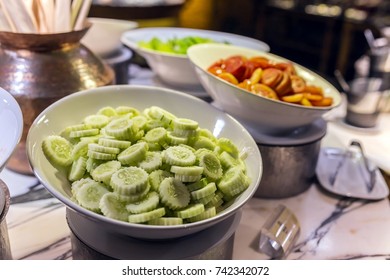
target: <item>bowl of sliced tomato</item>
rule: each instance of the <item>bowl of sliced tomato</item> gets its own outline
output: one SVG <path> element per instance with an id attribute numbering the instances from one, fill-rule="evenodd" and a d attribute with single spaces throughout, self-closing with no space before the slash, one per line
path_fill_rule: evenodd
<path id="1" fill-rule="evenodd" d="M 273 134 L 289 133 L 299 127 L 309 125 L 329 111 L 340 105 L 341 96 L 338 90 L 324 78 L 307 68 L 275 54 L 238 46 L 214 44 L 204 44 L 193 46 L 188 49 L 187 54 L 194 68 L 203 87 L 213 99 L 216 106 L 226 112 L 234 116 L 250 129 Z"/>

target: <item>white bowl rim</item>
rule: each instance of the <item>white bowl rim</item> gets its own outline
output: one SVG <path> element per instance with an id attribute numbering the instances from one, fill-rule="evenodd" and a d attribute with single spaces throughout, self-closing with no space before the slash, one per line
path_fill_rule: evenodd
<path id="1" fill-rule="evenodd" d="M 9 149 L 7 155 L 6 153 L 3 161 L 0 160 L 0 171 L 6 164 L 15 150 L 17 146 L 20 141 L 23 134 L 23 127 L 24 123 L 23 118 L 23 114 L 20 107 L 18 102 L 16 100 L 12 95 L 12 94 L 5 90 L 4 88 L 0 87 L 0 96 L 1 102 L 5 101 L 4 102 L 9 104 L 12 108 L 11 110 L 14 114 L 17 120 L 18 125 L 16 138 L 14 140 L 13 147 Z"/>
<path id="2" fill-rule="evenodd" d="M 293 61 L 288 59 L 269 52 L 264 52 L 244 47 L 231 45 L 227 45 L 211 43 L 205 43 L 203 44 L 195 45 L 190 47 L 187 52 L 189 60 L 190 60 L 192 65 L 215 79 L 218 80 L 232 88 L 241 92 L 247 95 L 254 96 L 258 97 L 267 102 L 274 103 L 289 107 L 294 107 L 301 110 L 307 110 L 324 111 L 326 112 L 341 105 L 341 98 L 340 93 L 337 88 L 320 75 L 309 69 Z M 204 49 L 208 49 L 210 48 L 226 48 L 235 49 L 239 52 L 246 52 L 250 51 L 257 54 L 272 57 L 278 60 L 283 61 L 290 62 L 294 64 L 294 66 L 298 66 L 301 70 L 305 71 L 321 80 L 327 84 L 332 91 L 339 93 L 338 102 L 330 106 L 324 107 L 317 107 L 313 106 L 311 107 L 282 101 L 273 99 L 267 98 L 263 96 L 254 94 L 248 91 L 238 87 L 210 73 L 205 69 L 201 67 L 194 62 L 193 57 L 197 55 L 193 53 L 197 51 L 201 51 Z"/>
<path id="3" fill-rule="evenodd" d="M 259 150 L 254 151 L 260 159 L 259 168 L 259 176 L 252 183 L 254 186 L 251 191 L 242 203 L 233 208 L 228 207 L 229 210 L 206 220 L 195 222 L 189 224 L 162 226 L 158 226 L 143 224 L 130 224 L 126 222 L 109 218 L 86 209 L 66 197 L 41 176 L 41 172 L 35 168 L 31 159 L 30 138 L 30 134 L 27 134 L 26 147 L 28 155 L 28 159 L 34 174 L 46 189 L 55 197 L 64 203 L 68 207 L 87 217 L 91 218 L 95 220 L 100 220 L 112 225 L 117 226 L 128 227 L 129 225 L 133 228 L 142 229 L 159 230 L 161 229 L 171 231 L 188 227 L 195 227 L 198 225 L 212 223 L 228 217 L 233 214 L 239 209 L 251 198 L 252 198 L 261 180 L 263 169 L 262 158 Z M 204 104 L 209 104 L 210 106 L 224 115 L 241 128 L 250 138 L 255 144 L 255 141 L 251 135 L 243 125 L 230 115 L 215 108 L 210 104 L 203 100 L 179 91 L 155 86 L 143 85 L 109 85 L 107 86 L 90 89 L 80 91 L 67 96 L 51 104 L 39 114 L 33 122 L 32 127 L 49 111 L 60 105 L 63 101 L 80 96 L 93 94 L 95 92 L 104 92 L 113 89 L 123 89 L 130 88 L 136 90 L 149 89 L 167 92 L 185 97 Z"/>
<path id="4" fill-rule="evenodd" d="M 136 28 L 131 30 L 125 31 L 122 35 L 121 39 L 122 43 L 133 49 L 138 51 L 162 56 L 169 57 L 187 58 L 188 56 L 185 54 L 178 54 L 165 52 L 139 47 L 135 41 L 127 39 L 129 38 L 127 37 L 133 33 L 139 33 L 151 31 L 171 31 L 174 38 L 176 32 L 183 32 L 188 33 L 189 36 L 192 33 L 198 33 L 207 35 L 208 34 L 213 34 L 223 36 L 223 35 L 227 36 L 232 36 L 235 38 L 258 44 L 260 44 L 264 47 L 265 51 L 269 51 L 270 49 L 269 45 L 264 42 L 258 40 L 253 38 L 237 34 L 229 33 L 220 31 L 201 29 L 190 28 L 180 27 L 144 27 L 140 28 Z M 218 44 L 223 44 L 222 42 Z"/>

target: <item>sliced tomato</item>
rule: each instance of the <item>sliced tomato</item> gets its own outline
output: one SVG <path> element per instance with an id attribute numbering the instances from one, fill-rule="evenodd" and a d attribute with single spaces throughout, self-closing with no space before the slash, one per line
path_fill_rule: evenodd
<path id="1" fill-rule="evenodd" d="M 304 79 L 301 77 L 297 75 L 291 75 L 291 82 L 292 88 L 294 93 L 300 93 L 304 91 L 305 91 L 306 87 L 306 83 Z"/>
<path id="2" fill-rule="evenodd" d="M 248 61 L 256 66 L 256 68 L 261 67 L 259 68 L 265 69 L 271 67 L 272 67 L 273 64 L 268 58 L 260 56 L 255 56 L 257 57 L 251 57 Z"/>
<path id="3" fill-rule="evenodd" d="M 279 100 L 279 98 L 275 91 L 271 88 L 263 84 L 257 83 L 259 84 L 256 84 L 252 85 L 251 90 L 252 93 L 265 97 L 276 100 Z"/>
<path id="4" fill-rule="evenodd" d="M 276 87 L 283 78 L 283 73 L 281 70 L 274 68 L 266 68 L 268 69 L 264 69 L 263 74 L 262 72 L 261 83 L 262 83 L 272 88 Z"/>
<path id="5" fill-rule="evenodd" d="M 242 56 L 238 55 L 236 56 L 232 56 L 224 60 L 223 67 L 222 67 L 225 71 L 234 75 L 239 82 L 243 81 L 245 79 L 246 69 L 246 58 Z"/>

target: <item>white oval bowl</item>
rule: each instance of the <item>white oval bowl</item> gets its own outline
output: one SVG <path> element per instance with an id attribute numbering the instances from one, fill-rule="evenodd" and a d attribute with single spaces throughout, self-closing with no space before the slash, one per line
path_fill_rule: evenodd
<path id="1" fill-rule="evenodd" d="M 0 154 L 0 172 L 2 171 L 15 149 L 19 142 L 21 138 L 23 131 L 23 117 L 21 109 L 19 105 L 12 95 L 2 88 L 0 88 Z"/>
<path id="2" fill-rule="evenodd" d="M 269 51 L 269 46 L 264 42 L 244 36 L 229 33 L 207 30 L 173 27 L 152 27 L 148 28 L 140 28 L 127 31 L 122 35 L 122 43 L 129 47 L 145 59 L 152 70 L 162 81 L 168 84 L 176 86 L 188 87 L 201 85 L 188 59 L 187 55 L 173 54 L 150 50 L 139 47 L 138 44 L 141 41 L 150 41 L 154 36 L 164 41 L 174 38 L 182 38 L 188 36 L 198 36 L 211 39 L 217 42 L 227 42 L 233 45 L 242 46 L 263 51 Z"/>
<path id="3" fill-rule="evenodd" d="M 92 25 L 88 31 L 85 35 L 81 40 L 81 43 L 91 50 L 94 53 L 99 56 L 104 58 L 108 57 L 112 54 L 119 50 L 122 46 L 121 37 L 124 32 L 138 27 L 138 23 L 133 21 L 115 19 L 91 17 L 87 19 Z"/>
<path id="4" fill-rule="evenodd" d="M 276 100 L 253 94 L 230 83 L 208 72 L 207 68 L 220 59 L 223 59 L 233 55 L 242 55 L 248 57 L 259 56 L 263 56 L 275 62 L 285 62 L 289 60 L 273 54 L 237 46 L 217 44 L 203 44 L 193 46 L 188 49 L 188 56 L 197 74 L 202 85 L 215 102 L 217 107 L 230 114 L 252 130 L 258 130 L 266 133 L 277 134 L 284 134 L 302 126 L 308 125 L 312 123 L 330 110 L 340 105 L 341 101 L 341 96 L 339 92 L 333 85 L 317 74 L 302 66 L 293 62 L 296 70 L 308 83 L 322 87 L 324 91 L 324 95 L 332 97 L 334 100 L 333 105 L 328 107 L 308 107 Z"/>
<path id="5" fill-rule="evenodd" d="M 262 161 L 260 153 L 255 142 L 247 130 L 233 118 L 201 100 L 181 92 L 156 87 L 144 86 L 118 85 L 97 88 L 72 94 L 54 103 L 44 110 L 35 120 L 28 134 L 26 144 L 28 157 L 34 173 L 40 181 L 51 193 L 68 207 L 84 217 L 100 224 L 107 231 L 138 238 L 149 239 L 165 239 L 181 237 L 203 230 L 224 220 L 235 213 L 252 197 L 260 182 L 262 171 Z M 216 136 L 229 138 L 237 145 L 240 150 L 244 149 L 248 151 L 248 156 L 246 160 L 248 174 L 252 181 L 249 187 L 237 198 L 233 204 L 213 218 L 198 222 L 174 226 L 157 226 L 128 223 L 108 218 L 85 209 L 71 200 L 71 187 L 66 174 L 56 169 L 51 165 L 42 152 L 41 145 L 44 138 L 53 134 L 59 134 L 64 127 L 73 124 L 80 123 L 82 119 L 88 115 L 96 113 L 98 109 L 107 106 L 115 107 L 126 104 L 142 110 L 153 105 L 159 106 L 179 116 L 193 119 L 198 121 L 200 126 L 209 129 Z"/>

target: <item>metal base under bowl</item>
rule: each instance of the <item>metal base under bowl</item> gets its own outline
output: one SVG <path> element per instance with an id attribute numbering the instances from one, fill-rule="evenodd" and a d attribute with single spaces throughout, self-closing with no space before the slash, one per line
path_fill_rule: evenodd
<path id="1" fill-rule="evenodd" d="M 322 120 L 304 130 L 300 130 L 284 137 L 283 136 L 275 137 L 274 141 L 268 136 L 263 138 L 259 137 L 256 139 L 263 161 L 263 172 L 261 181 L 258 188 L 253 196 L 260 198 L 270 198 L 274 199 L 291 197 L 304 192 L 311 186 L 315 179 L 316 174 L 315 172 L 321 146 L 321 140 L 326 133 L 326 122 Z"/>
<path id="2" fill-rule="evenodd" d="M 0 181 L 0 260 L 12 260 L 12 257 L 8 232 L 6 219 L 6 215 L 8 211 L 10 204 L 10 194 L 8 189 L 5 183 L 1 180 Z"/>
<path id="3" fill-rule="evenodd" d="M 154 259 L 187 259 L 210 260 L 227 260 L 232 259 L 235 232 L 239 224 L 241 217 L 241 210 L 222 222 L 210 228 L 186 237 L 161 241 L 158 240 L 154 241 L 142 240 L 103 231 L 92 222 L 80 217 L 80 215 L 73 210 L 67 209 L 66 214 L 68 225 L 71 231 L 71 242 L 73 259 L 81 260 L 126 259 L 130 260 L 133 259 L 141 260 Z"/>

